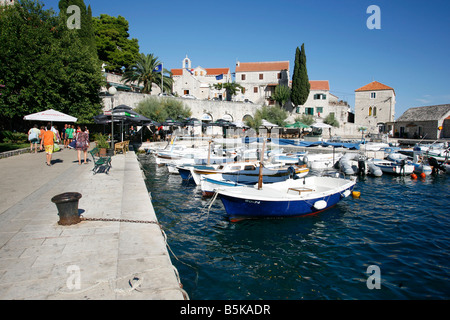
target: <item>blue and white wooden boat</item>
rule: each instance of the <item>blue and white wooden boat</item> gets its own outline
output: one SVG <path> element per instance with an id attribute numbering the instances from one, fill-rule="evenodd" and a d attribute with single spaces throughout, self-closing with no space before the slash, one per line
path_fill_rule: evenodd
<path id="1" fill-rule="evenodd" d="M 213 196 L 217 188 L 226 186 L 230 187 L 239 186 L 252 185 L 258 182 L 259 178 L 259 168 L 258 171 L 251 175 L 242 175 L 226 173 L 221 173 L 201 175 L 201 179 L 200 184 L 203 196 L 207 197 L 209 196 Z M 290 178 L 298 179 L 306 176 L 309 172 L 309 168 L 303 167 L 294 167 L 292 166 L 288 168 L 282 168 L 277 172 L 266 171 L 266 168 L 263 168 L 262 175 L 265 183 L 271 183 L 284 181 Z"/>
<path id="2" fill-rule="evenodd" d="M 223 174 L 225 179 L 240 183 L 247 184 L 257 183 L 259 176 L 259 162 L 254 161 L 250 162 L 244 161 L 234 162 L 224 163 L 212 169 L 201 168 L 197 167 L 191 168 L 191 175 L 197 185 L 200 185 L 202 175 L 216 174 L 219 173 Z M 292 174 L 299 174 L 305 172 L 309 172 L 309 169 L 304 166 L 295 165 L 287 166 L 280 164 L 265 163 L 263 167 L 263 175 L 268 178 L 267 182 L 276 182 L 286 180 Z"/>
<path id="3" fill-rule="evenodd" d="M 271 218 L 294 217 L 302 216 L 319 213 L 335 205 L 343 199 L 351 194 L 355 185 L 356 180 L 331 177 L 324 177 L 312 176 L 296 180 L 291 179 L 281 182 L 266 184 L 257 184 L 254 186 L 239 186 L 218 188 L 216 191 L 222 202 L 225 208 L 227 215 L 231 221 L 238 221 L 243 219 L 256 218 Z"/>
<path id="4" fill-rule="evenodd" d="M 184 180 L 195 182 L 194 179 L 194 171 L 196 170 L 200 170 L 215 171 L 220 165 L 216 164 L 212 165 L 193 165 L 187 164 L 185 165 L 177 165 L 176 167 L 180 176 Z"/>

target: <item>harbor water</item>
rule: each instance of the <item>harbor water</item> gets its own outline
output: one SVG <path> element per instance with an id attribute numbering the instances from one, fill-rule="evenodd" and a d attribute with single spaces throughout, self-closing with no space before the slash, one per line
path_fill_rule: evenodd
<path id="1" fill-rule="evenodd" d="M 179 175 L 170 175 L 165 167 L 157 167 L 153 155 L 140 155 L 139 160 L 146 176 L 146 182 L 156 214 L 167 235 L 170 248 L 173 253 L 172 260 L 179 272 L 184 288 L 193 300 L 262 300 L 370 299 L 450 299 L 450 214 L 450 176 L 444 175 L 413 180 L 409 176 L 401 177 L 389 176 L 359 178 L 354 190 L 362 192 L 360 198 L 348 197 L 329 210 L 316 215 L 298 218 L 246 220 L 232 224 L 227 218 L 221 201 L 202 198 L 200 186 L 182 181 Z"/>

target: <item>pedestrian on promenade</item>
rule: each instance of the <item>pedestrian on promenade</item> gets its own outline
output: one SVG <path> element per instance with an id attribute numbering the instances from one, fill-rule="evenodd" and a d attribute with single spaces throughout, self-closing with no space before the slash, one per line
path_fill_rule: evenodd
<path id="1" fill-rule="evenodd" d="M 42 126 L 40 128 L 39 140 L 42 141 L 43 137 L 43 135 L 45 132 L 45 128 L 46 127 Z"/>
<path id="2" fill-rule="evenodd" d="M 43 146 L 45 148 L 46 156 L 46 162 L 47 166 L 51 166 L 51 162 L 53 151 L 55 135 L 53 131 L 51 130 L 51 126 L 50 124 L 45 128 L 48 129 L 44 132 L 40 147 L 42 151 Z"/>
<path id="3" fill-rule="evenodd" d="M 82 131 L 80 127 L 80 132 L 77 133 L 76 138 L 76 147 L 78 159 L 78 164 L 81 165 L 81 153 L 83 150 L 84 156 L 84 163 L 87 164 L 87 151 L 89 147 L 89 136 L 87 127 L 84 127 Z"/>
<path id="4" fill-rule="evenodd" d="M 56 138 L 56 142 L 59 143 L 61 140 L 60 134 L 57 126 L 53 126 L 52 129 L 52 130 L 55 134 Z"/>
<path id="5" fill-rule="evenodd" d="M 28 135 L 28 139 L 30 142 L 30 152 L 34 151 L 33 150 L 33 144 L 35 148 L 35 153 L 37 153 L 37 152 L 39 141 L 40 130 L 38 129 L 38 125 L 36 124 L 35 123 L 34 127 L 29 130 Z"/>
<path id="6" fill-rule="evenodd" d="M 63 148 L 66 148 L 66 134 L 65 132 L 67 128 L 67 124 L 65 124 L 60 133 L 61 139 L 61 143 L 63 144 Z"/>
<path id="7" fill-rule="evenodd" d="M 72 142 L 74 134 L 74 130 L 73 125 L 68 125 L 67 130 L 66 128 L 67 141 L 67 145 L 68 145 Z"/>

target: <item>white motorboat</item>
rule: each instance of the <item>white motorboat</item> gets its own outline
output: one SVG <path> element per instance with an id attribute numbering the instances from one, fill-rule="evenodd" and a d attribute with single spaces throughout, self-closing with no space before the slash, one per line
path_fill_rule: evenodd
<path id="1" fill-rule="evenodd" d="M 372 161 L 374 165 L 378 167 L 385 173 L 397 175 L 405 175 L 412 174 L 414 171 L 414 165 L 411 164 L 406 162 L 402 163 L 398 163 L 394 161 L 379 159 L 373 159 Z"/>
<path id="2" fill-rule="evenodd" d="M 309 154 L 304 156 L 303 158 L 303 162 L 306 163 L 309 168 L 315 170 L 321 170 L 333 168 L 334 164 L 344 155 L 341 153 L 318 153 L 316 154 Z"/>

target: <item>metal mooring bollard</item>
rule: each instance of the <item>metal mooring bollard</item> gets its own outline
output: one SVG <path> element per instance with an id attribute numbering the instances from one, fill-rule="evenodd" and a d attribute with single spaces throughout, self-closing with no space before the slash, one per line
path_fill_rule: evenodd
<path id="1" fill-rule="evenodd" d="M 57 224 L 64 225 L 70 225 L 79 223 L 81 220 L 78 211 L 78 205 L 79 199 L 83 196 L 79 193 L 73 192 L 69 192 L 54 196 L 51 201 L 56 204 L 58 210 L 58 214 L 60 218 Z"/>

